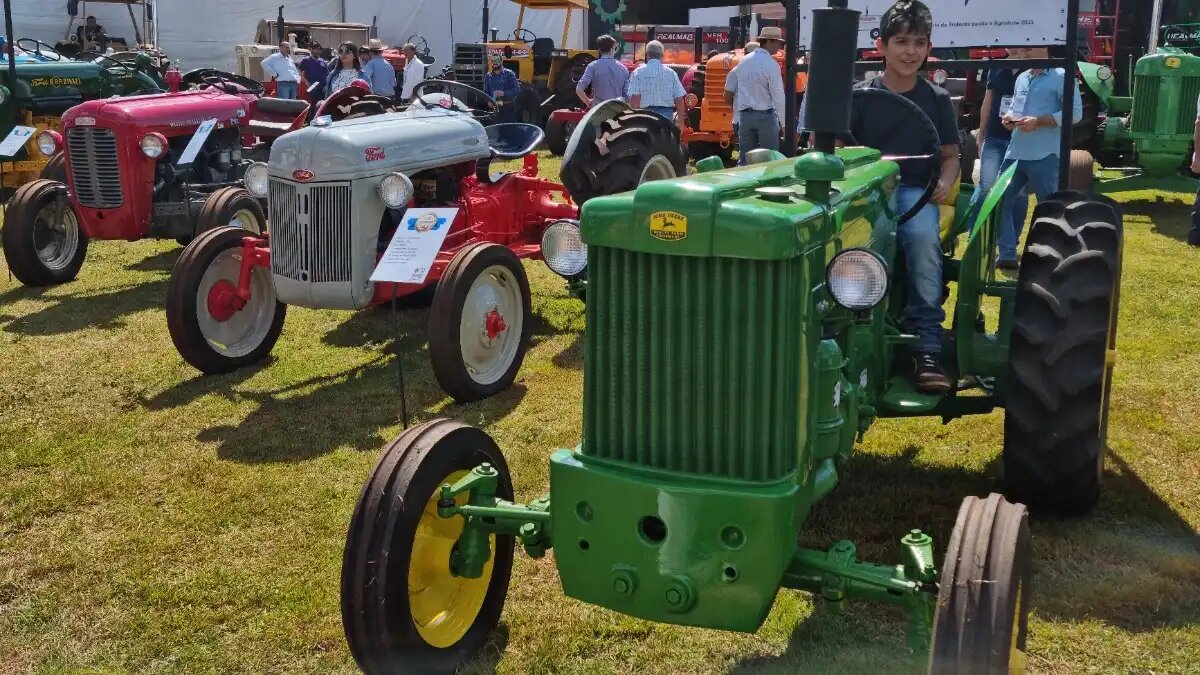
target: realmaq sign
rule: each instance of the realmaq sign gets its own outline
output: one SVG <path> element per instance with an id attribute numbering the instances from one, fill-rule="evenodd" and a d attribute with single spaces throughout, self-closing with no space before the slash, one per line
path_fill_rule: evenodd
<path id="1" fill-rule="evenodd" d="M 1040 46 L 1066 44 L 1067 0 L 969 0 L 923 0 L 932 12 L 934 22 L 932 43 L 939 48 L 1033 45 Z M 849 0 L 848 7 L 861 12 L 859 28 L 859 48 L 873 49 L 879 34 L 879 25 L 883 12 L 893 4 L 888 0 Z M 807 49 L 811 40 L 813 7 L 825 7 L 825 2 L 814 0 L 801 0 L 800 49 Z"/>

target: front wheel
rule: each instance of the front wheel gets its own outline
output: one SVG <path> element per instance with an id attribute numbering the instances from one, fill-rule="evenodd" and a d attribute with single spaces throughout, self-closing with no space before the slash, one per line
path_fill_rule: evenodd
<path id="1" fill-rule="evenodd" d="M 69 198 L 66 185 L 52 180 L 39 179 L 20 187 L 9 201 L 2 233 L 2 241 L 5 258 L 12 273 L 22 284 L 33 287 L 55 285 L 75 279 L 85 259 L 89 240 L 82 230 Z"/>
<path id="2" fill-rule="evenodd" d="M 261 266 L 252 267 L 249 300 L 239 308 L 235 298 L 241 269 L 243 238 L 252 233 L 235 227 L 219 227 L 202 234 L 186 247 L 173 268 L 168 286 L 166 309 L 169 332 L 180 355 L 192 366 L 207 374 L 227 373 L 265 358 L 278 340 L 286 314 L 286 305 L 277 301 L 269 269 Z"/>
<path id="3" fill-rule="evenodd" d="M 513 500 L 511 480 L 506 461 L 494 441 L 486 433 L 456 421 L 437 419 L 407 430 L 386 447 L 359 496 L 346 538 L 341 575 L 341 606 L 343 626 L 351 652 L 364 673 L 451 672 L 477 655 L 499 620 L 510 581 L 514 547 L 512 536 L 489 536 L 490 557 L 478 578 L 457 577 L 450 569 L 450 555 L 463 529 L 462 517 L 442 518 L 437 514 L 438 490 L 443 483 L 454 483 L 480 464 L 488 463 L 499 473 L 499 498 Z M 466 493 L 456 499 L 460 505 L 466 502 Z"/>
<path id="4" fill-rule="evenodd" d="M 939 582 L 929 669 L 930 675 L 1005 675 L 1025 672 L 1031 567 L 1031 538 L 1025 506 L 1010 503 L 998 494 L 985 498 L 967 497 L 961 506 L 950 539 Z"/>
<path id="5" fill-rule="evenodd" d="M 233 227 L 242 229 L 259 236 L 266 231 L 267 218 L 259 201 L 243 188 L 231 186 L 216 190 L 207 197 L 203 203 L 196 220 L 195 231 L 196 235 L 221 227 Z"/>
<path id="6" fill-rule="evenodd" d="M 574 130 L 574 123 L 568 122 L 557 121 L 552 118 L 547 122 L 546 133 L 546 140 L 547 148 L 552 155 L 557 156 L 562 156 L 565 152 L 570 137 Z"/>
<path id="7" fill-rule="evenodd" d="M 1066 192 L 1053 195 L 1037 206 L 1020 267 L 1015 296 L 1010 345 L 1003 459 L 1007 494 L 1035 511 L 1059 515 L 1079 515 L 1091 509 L 1098 501 L 1107 437 L 1107 419 L 1115 352 L 1122 251 L 1122 220 L 1115 202 L 1084 193 Z"/>
<path id="8" fill-rule="evenodd" d="M 433 300 L 429 325 L 429 350 L 435 376 L 443 390 L 460 402 L 470 402 L 491 396 L 510 387 L 522 363 L 530 339 L 532 322 L 529 282 L 520 261 L 506 246 L 486 242 L 467 246 L 453 258 L 440 280 Z"/>
<path id="9" fill-rule="evenodd" d="M 51 157 L 43 168 L 40 177 L 44 179 L 51 180 L 66 185 L 68 180 L 65 156 L 62 152 L 58 152 Z"/>

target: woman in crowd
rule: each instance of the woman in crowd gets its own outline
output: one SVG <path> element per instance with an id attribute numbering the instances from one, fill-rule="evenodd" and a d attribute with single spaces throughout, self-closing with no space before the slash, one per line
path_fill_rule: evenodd
<path id="1" fill-rule="evenodd" d="M 362 69 L 362 64 L 358 56 L 359 50 L 357 46 L 349 41 L 340 45 L 333 65 L 330 72 L 326 89 L 326 96 L 331 95 L 350 85 L 354 80 L 362 80 L 369 85 L 369 81 Z"/>

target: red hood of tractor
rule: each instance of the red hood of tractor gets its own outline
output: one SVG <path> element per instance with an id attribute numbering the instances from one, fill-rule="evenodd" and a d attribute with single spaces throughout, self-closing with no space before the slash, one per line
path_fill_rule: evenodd
<path id="1" fill-rule="evenodd" d="M 254 97 L 227 94 L 209 90 L 173 93 L 89 101 L 68 110 L 62 118 L 65 130 L 75 126 L 79 117 L 92 118 L 96 127 L 112 129 L 119 133 L 136 133 L 140 135 L 154 131 L 169 137 L 184 134 L 191 134 L 200 123 L 206 120 L 216 118 L 220 126 L 230 125 L 235 119 L 241 125 L 249 114 Z"/>

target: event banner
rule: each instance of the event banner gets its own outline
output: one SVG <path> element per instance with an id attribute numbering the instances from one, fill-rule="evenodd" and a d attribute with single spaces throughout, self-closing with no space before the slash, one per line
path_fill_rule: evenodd
<path id="1" fill-rule="evenodd" d="M 933 15 L 933 45 L 940 48 L 965 47 L 1012 46 L 1024 45 L 1037 46 L 1061 45 L 1066 43 L 1067 0 L 924 0 Z M 859 48 L 874 49 L 883 12 L 893 3 L 888 0 L 849 0 L 849 7 L 860 11 Z M 801 0 L 800 48 L 805 49 L 810 45 L 812 26 L 812 9 L 826 4 L 818 0 Z"/>

